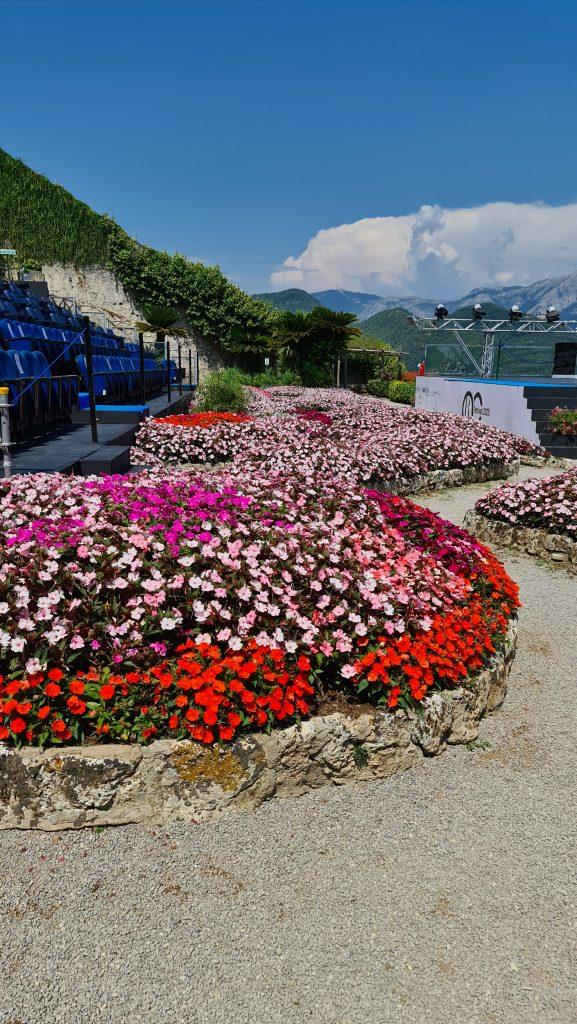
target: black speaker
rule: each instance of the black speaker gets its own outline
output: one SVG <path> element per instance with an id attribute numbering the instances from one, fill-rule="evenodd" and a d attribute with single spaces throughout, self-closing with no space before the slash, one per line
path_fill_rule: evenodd
<path id="1" fill-rule="evenodd" d="M 553 375 L 577 375 L 577 342 L 556 342 L 555 345 L 553 371 Z"/>

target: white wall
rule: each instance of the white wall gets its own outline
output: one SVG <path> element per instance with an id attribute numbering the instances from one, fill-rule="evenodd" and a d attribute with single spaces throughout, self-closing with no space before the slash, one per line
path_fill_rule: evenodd
<path id="1" fill-rule="evenodd" d="M 489 381 L 473 381 L 424 376 L 416 378 L 416 408 L 429 411 L 448 412 L 473 417 L 481 422 L 509 431 L 537 444 L 540 444 L 534 421 L 528 408 L 523 387 L 500 384 Z"/>

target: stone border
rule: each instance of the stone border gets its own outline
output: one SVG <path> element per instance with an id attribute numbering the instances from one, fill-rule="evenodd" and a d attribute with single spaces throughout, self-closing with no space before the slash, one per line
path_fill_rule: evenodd
<path id="1" fill-rule="evenodd" d="M 424 492 L 482 482 L 507 479 L 511 476 L 518 474 L 520 466 L 520 460 L 516 459 L 508 463 L 504 462 L 459 468 L 433 470 L 421 475 L 371 482 L 368 487 L 377 490 L 383 490 L 394 495 L 409 495 Z"/>
<path id="2" fill-rule="evenodd" d="M 520 460 L 516 459 L 511 462 L 506 462 L 459 468 L 433 470 L 418 476 L 393 478 L 382 480 L 375 480 L 362 485 L 369 489 L 382 490 L 394 495 L 407 495 L 493 480 L 505 480 L 519 472 Z M 165 463 L 164 468 L 191 472 L 215 472 L 226 468 L 227 463 Z M 143 465 L 138 467 L 143 469 L 152 468 Z"/>
<path id="3" fill-rule="evenodd" d="M 151 825 L 180 820 L 189 821 L 212 820 L 226 812 L 255 808 L 273 796 L 297 796 L 322 786 L 388 778 L 398 772 L 418 766 L 426 756 L 438 755 L 448 744 L 468 743 L 477 737 L 481 718 L 502 704 L 516 647 L 516 620 L 512 621 L 503 646 L 484 670 L 473 677 L 469 686 L 434 692 L 426 698 L 418 712 L 372 710 L 353 719 L 341 713 L 315 717 L 289 728 L 247 735 L 226 748 L 208 747 L 192 741 L 159 740 L 147 745 L 98 745 L 40 750 L 36 748 L 15 749 L 0 745 L 0 828 L 52 830 L 137 823 Z"/>
<path id="4" fill-rule="evenodd" d="M 565 534 L 555 534 L 539 528 L 514 526 L 470 510 L 465 516 L 464 527 L 477 538 L 485 542 L 509 548 L 541 558 L 553 566 L 563 568 L 570 572 L 577 572 L 577 540 L 573 540 Z"/>

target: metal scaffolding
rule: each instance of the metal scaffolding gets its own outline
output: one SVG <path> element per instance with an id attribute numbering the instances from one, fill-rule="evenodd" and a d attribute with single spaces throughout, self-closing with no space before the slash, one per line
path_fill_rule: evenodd
<path id="1" fill-rule="evenodd" d="M 443 319 L 432 317 L 416 317 L 410 316 L 408 321 L 423 332 L 432 332 L 451 333 L 457 340 L 462 350 L 475 368 L 480 376 L 488 378 L 492 376 L 495 363 L 495 353 L 499 357 L 502 341 L 494 336 L 502 334 L 577 335 L 577 321 L 566 321 L 560 320 L 548 322 L 545 316 L 512 321 L 507 318 L 498 320 L 478 319 L 459 319 L 449 316 Z M 471 338 L 473 333 L 483 333 L 483 348 L 480 363 L 467 345 L 464 336 Z"/>

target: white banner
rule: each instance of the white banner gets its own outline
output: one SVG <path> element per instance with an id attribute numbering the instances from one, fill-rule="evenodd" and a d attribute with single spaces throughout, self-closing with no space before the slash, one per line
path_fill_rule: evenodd
<path id="1" fill-rule="evenodd" d="M 458 379 L 425 376 L 416 378 L 416 408 L 431 411 L 456 413 L 511 432 L 537 444 L 540 443 L 535 424 L 528 408 L 523 386 L 503 384 L 494 381 Z"/>

